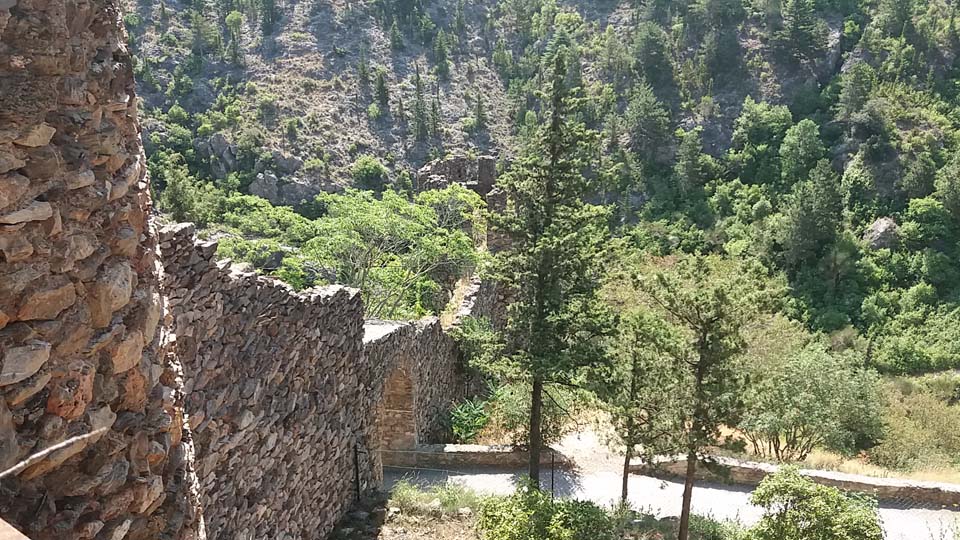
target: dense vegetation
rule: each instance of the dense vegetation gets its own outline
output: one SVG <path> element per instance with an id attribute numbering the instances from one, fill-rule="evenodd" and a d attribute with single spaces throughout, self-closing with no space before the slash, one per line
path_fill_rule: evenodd
<path id="1" fill-rule="evenodd" d="M 274 3 L 195 0 L 176 13 L 146 0 L 139 7 L 159 18 L 128 15 L 146 99 L 149 165 L 160 208 L 176 219 L 194 219 L 220 239 L 222 252 L 300 287 L 337 282 L 361 287 L 371 316 L 412 317 L 440 310 L 457 278 L 479 266 L 515 293 L 505 328 L 494 330 L 477 321 L 466 324 L 460 337 L 474 364 L 494 386 L 488 404 L 472 401 L 454 411 L 454 432 L 474 440 L 489 421 L 530 447 L 533 480 L 537 480 L 536 450 L 561 434 L 572 405 L 586 401 L 605 408 L 629 457 L 676 451 L 689 456 L 690 478 L 705 452 L 730 451 L 778 461 L 805 461 L 824 451 L 903 471 L 959 467 L 960 440 L 942 432 L 960 433 L 960 273 L 959 40 L 955 4 L 940 0 L 686 0 L 676 1 L 438 0 L 313 1 L 289 7 Z M 422 192 L 414 171 L 428 159 L 454 150 L 471 155 L 492 150 L 501 158 L 500 188 L 511 197 L 506 211 L 481 219 L 482 200 L 462 187 Z M 277 185 L 326 191 L 276 205 L 248 194 L 274 174 Z M 486 266 L 475 248 L 487 223 L 513 243 Z"/>

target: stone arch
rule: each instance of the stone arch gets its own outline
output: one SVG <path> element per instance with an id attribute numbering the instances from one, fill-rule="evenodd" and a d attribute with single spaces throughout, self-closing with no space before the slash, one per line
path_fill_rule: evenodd
<path id="1" fill-rule="evenodd" d="M 418 443 L 417 436 L 414 383 L 408 369 L 402 366 L 396 366 L 389 373 L 384 384 L 383 397 L 379 415 L 382 450 L 409 450 L 415 448 Z"/>

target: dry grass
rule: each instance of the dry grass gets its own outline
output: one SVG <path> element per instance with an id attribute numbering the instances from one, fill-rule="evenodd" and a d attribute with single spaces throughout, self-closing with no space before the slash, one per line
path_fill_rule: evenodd
<path id="1" fill-rule="evenodd" d="M 858 458 L 846 458 L 840 455 L 824 450 L 817 449 L 801 465 L 813 469 L 832 471 L 881 478 L 893 478 L 920 481 L 960 484 L 960 469 L 948 467 L 939 468 L 935 467 L 919 469 L 912 471 L 894 471 L 877 466 Z"/>

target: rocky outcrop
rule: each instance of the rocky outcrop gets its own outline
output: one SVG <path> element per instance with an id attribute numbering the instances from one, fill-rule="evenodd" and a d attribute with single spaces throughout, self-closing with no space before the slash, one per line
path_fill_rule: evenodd
<path id="1" fill-rule="evenodd" d="M 899 243 L 899 227 L 893 219 L 888 217 L 884 217 L 878 219 L 868 227 L 864 234 L 863 239 L 872 250 L 889 249 L 895 248 Z"/>
<path id="2" fill-rule="evenodd" d="M 318 195 L 324 191 L 321 187 L 306 182 L 302 180 L 293 178 L 282 181 L 273 172 L 267 171 L 258 174 L 255 180 L 250 185 L 250 193 L 268 200 L 275 205 L 295 206 L 310 202 Z"/>
<path id="3" fill-rule="evenodd" d="M 35 540 L 101 538 L 191 538 L 196 535 L 197 517 L 189 459 L 189 436 L 182 427 L 181 368 L 167 352 L 161 322 L 157 241 L 150 222 L 151 203 L 140 140 L 133 78 L 119 11 L 113 1 L 0 2 L 0 278 L 0 470 L 60 443 L 66 445 L 0 481 L 0 515 Z"/>

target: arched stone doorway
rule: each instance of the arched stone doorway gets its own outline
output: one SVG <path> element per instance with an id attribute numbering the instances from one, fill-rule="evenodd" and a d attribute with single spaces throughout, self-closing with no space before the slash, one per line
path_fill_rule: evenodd
<path id="1" fill-rule="evenodd" d="M 379 416 L 380 422 L 381 442 L 383 450 L 410 450 L 415 448 L 418 443 L 414 407 L 414 387 L 413 382 L 406 370 L 400 367 L 396 367 L 391 371 L 384 385 L 384 396 Z"/>

